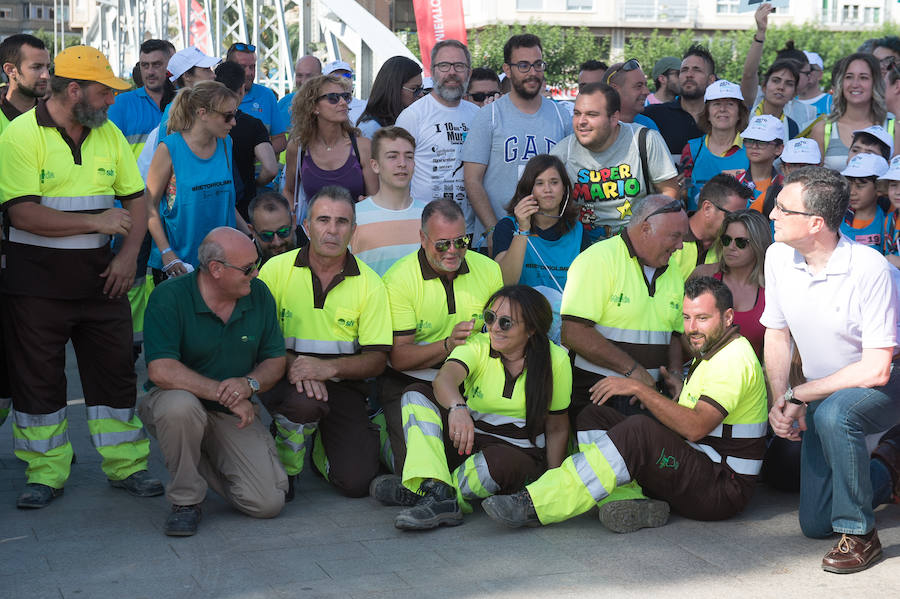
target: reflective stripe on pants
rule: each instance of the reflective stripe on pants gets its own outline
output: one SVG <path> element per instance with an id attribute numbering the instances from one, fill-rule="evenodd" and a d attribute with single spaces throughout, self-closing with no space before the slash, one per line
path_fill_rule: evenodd
<path id="1" fill-rule="evenodd" d="M 26 478 L 28 482 L 42 484 L 58 489 L 63 487 L 70 473 L 73 450 L 67 435 L 68 424 L 66 416 L 66 407 L 49 414 L 34 415 L 13 410 L 13 422 L 14 452 L 17 457 L 27 463 Z"/>

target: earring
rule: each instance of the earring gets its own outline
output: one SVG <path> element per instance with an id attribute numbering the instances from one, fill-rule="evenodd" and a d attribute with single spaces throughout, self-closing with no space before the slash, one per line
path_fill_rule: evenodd
<path id="1" fill-rule="evenodd" d="M 319 115 L 319 111 L 315 111 L 314 114 L 318 116 Z"/>

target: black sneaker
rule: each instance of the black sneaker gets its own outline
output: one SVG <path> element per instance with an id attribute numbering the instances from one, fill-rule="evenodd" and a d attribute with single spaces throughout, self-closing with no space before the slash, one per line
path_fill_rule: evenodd
<path id="1" fill-rule="evenodd" d="M 50 504 L 55 498 L 63 494 L 64 490 L 63 488 L 56 489 L 47 485 L 36 483 L 28 483 L 18 497 L 16 505 L 21 509 L 38 509 L 43 508 Z"/>
<path id="2" fill-rule="evenodd" d="M 496 495 L 486 498 L 482 503 L 483 508 L 490 518 L 512 528 L 525 527 L 536 527 L 542 525 L 536 513 L 532 500 L 526 489 L 511 495 Z"/>
<path id="3" fill-rule="evenodd" d="M 455 526 L 463 523 L 463 516 L 456 497 L 456 489 L 440 481 L 430 479 L 421 483 L 419 492 L 422 496 L 415 505 L 400 512 L 395 518 L 395 527 L 402 530 L 423 530 L 432 529 L 442 525 Z"/>
<path id="4" fill-rule="evenodd" d="M 403 486 L 401 477 L 393 474 L 386 474 L 374 478 L 370 484 L 369 490 L 370 496 L 376 499 L 385 505 L 392 506 L 404 506 L 408 507 L 416 505 L 422 497 Z"/>
<path id="5" fill-rule="evenodd" d="M 167 536 L 191 536 L 196 534 L 201 516 L 201 511 L 199 505 L 173 505 L 171 511 L 166 520 L 164 531 Z"/>
<path id="6" fill-rule="evenodd" d="M 617 533 L 627 533 L 634 532 L 642 528 L 663 526 L 667 523 L 670 510 L 668 503 L 664 501 L 652 499 L 628 499 L 609 502 L 599 507 L 599 520 L 608 529 Z"/>
<path id="7" fill-rule="evenodd" d="M 147 470 L 142 470 L 133 473 L 128 477 L 122 480 L 115 480 L 109 479 L 109 484 L 115 488 L 122 488 L 129 492 L 131 495 L 139 497 L 150 497 L 162 495 L 165 490 L 161 481 L 152 476 Z"/>

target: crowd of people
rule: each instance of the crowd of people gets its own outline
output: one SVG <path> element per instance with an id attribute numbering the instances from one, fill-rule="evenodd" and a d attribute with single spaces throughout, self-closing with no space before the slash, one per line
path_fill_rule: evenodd
<path id="1" fill-rule="evenodd" d="M 282 99 L 256 82 L 256 47 L 235 42 L 222 60 L 157 39 L 143 42 L 133 86 L 114 75 L 105 56 L 86 45 L 67 48 L 52 59 L 40 39 L 21 33 L 0 42 L 0 60 L 9 83 L 0 89 L 0 204 L 3 222 L 0 424 L 11 415 L 15 455 L 27 464 L 18 508 L 44 508 L 62 494 L 74 456 L 67 434 L 65 348 L 70 340 L 77 357 L 91 437 L 110 484 L 142 498 L 164 494 L 172 505 L 163 530 L 170 536 L 196 535 L 209 487 L 249 517 L 274 518 L 294 496 L 298 477 L 308 464 L 341 494 L 400 507 L 393 524 L 404 531 L 457 525 L 479 504 L 490 517 L 509 526 L 550 525 L 597 507 L 601 523 L 619 534 L 666 524 L 671 511 L 699 520 L 722 520 L 745 510 L 759 481 L 799 492 L 799 525 L 806 536 L 836 538 L 821 567 L 836 574 L 865 570 L 882 556 L 873 509 L 900 500 L 900 351 L 900 159 L 894 113 L 900 109 L 900 38 L 878 39 L 832 65 L 832 93 L 821 90 L 822 58 L 789 43 L 770 66 L 760 64 L 771 5 L 761 4 L 740 83 L 716 79 L 716 59 L 699 43 L 654 65 L 650 84 L 638 60 L 582 64 L 573 103 L 546 97 L 544 46 L 535 34 L 514 34 L 504 45 L 502 74 L 474 65 L 465 43 L 442 40 L 431 49 L 429 78 L 415 61 L 397 56 L 383 63 L 366 103 L 355 98 L 352 65 L 303 56 L 295 64 L 296 90 Z M 166 486 L 148 472 L 149 433 L 159 445 L 170 475 Z M 134 364 L 142 351 L 147 364 L 146 394 L 138 399 Z"/>

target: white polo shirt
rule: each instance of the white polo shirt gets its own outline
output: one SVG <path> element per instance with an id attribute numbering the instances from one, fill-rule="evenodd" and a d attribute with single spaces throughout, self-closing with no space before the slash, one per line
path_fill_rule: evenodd
<path id="1" fill-rule="evenodd" d="M 898 297 L 889 264 L 881 254 L 872 248 L 856 243 L 841 235 L 838 244 L 821 273 L 812 273 L 802 255 L 785 243 L 775 242 L 769 248 L 765 258 L 766 306 L 760 321 L 766 328 L 778 329 L 789 328 L 802 357 L 804 374 L 809 380 L 822 378 L 860 360 L 864 348 L 892 348 L 897 344 L 898 312 Z"/>

